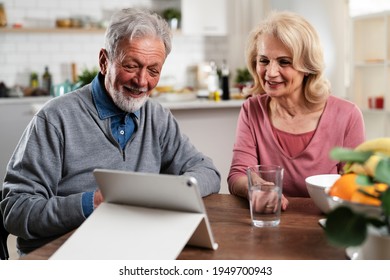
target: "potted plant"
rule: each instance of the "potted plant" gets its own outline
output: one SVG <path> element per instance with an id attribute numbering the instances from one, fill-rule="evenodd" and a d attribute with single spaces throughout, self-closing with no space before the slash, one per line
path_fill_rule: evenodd
<path id="1" fill-rule="evenodd" d="M 180 23 L 181 17 L 181 11 L 175 8 L 168 8 L 164 10 L 163 9 L 162 16 L 169 24 L 172 30 L 174 30 L 178 29 Z"/>
<path id="2" fill-rule="evenodd" d="M 90 69 L 85 68 L 79 76 L 78 74 L 77 80 L 74 86 L 74 88 L 78 88 L 90 83 L 95 77 L 98 74 L 99 70 L 97 67 L 92 67 L 94 68 Z"/>
<path id="3" fill-rule="evenodd" d="M 344 148 L 334 148 L 331 152 L 331 158 L 345 162 L 343 178 L 345 183 L 337 185 L 337 181 L 329 190 L 329 195 L 330 203 L 336 206 L 327 215 L 325 230 L 327 237 L 331 244 L 338 246 L 349 248 L 355 248 L 360 245 L 358 258 L 373 259 L 390 258 L 390 142 L 390 138 L 380 138 L 365 142 L 353 150 Z M 349 176 L 349 182 L 345 179 Z"/>
<path id="4" fill-rule="evenodd" d="M 236 71 L 235 83 L 237 88 L 239 88 L 241 92 L 244 88 L 252 85 L 253 83 L 253 79 L 249 71 L 246 67 L 242 68 L 237 68 Z"/>

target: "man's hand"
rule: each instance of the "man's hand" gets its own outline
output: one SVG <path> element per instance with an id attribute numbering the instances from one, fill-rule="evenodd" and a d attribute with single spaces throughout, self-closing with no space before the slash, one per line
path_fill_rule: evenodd
<path id="1" fill-rule="evenodd" d="M 99 189 L 94 192 L 93 205 L 95 210 L 104 200 L 103 196 L 100 190 Z"/>

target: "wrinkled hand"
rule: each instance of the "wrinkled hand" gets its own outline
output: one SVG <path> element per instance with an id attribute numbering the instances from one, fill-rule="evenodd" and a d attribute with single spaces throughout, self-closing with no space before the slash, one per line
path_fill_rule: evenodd
<path id="1" fill-rule="evenodd" d="M 270 213 L 275 212 L 277 211 L 278 201 L 278 194 L 274 192 L 270 192 L 254 191 L 251 198 L 252 207 L 256 212 L 263 213 Z"/>
<path id="2" fill-rule="evenodd" d="M 99 189 L 94 192 L 93 205 L 95 210 L 104 200 L 103 196 L 100 190 Z"/>
<path id="3" fill-rule="evenodd" d="M 257 212 L 270 213 L 275 212 L 277 211 L 278 199 L 277 193 L 270 193 L 254 192 L 251 199 L 252 201 L 252 206 L 255 210 Z M 289 203 L 287 199 L 284 195 L 282 195 L 281 202 L 281 210 L 284 211 L 286 210 Z"/>

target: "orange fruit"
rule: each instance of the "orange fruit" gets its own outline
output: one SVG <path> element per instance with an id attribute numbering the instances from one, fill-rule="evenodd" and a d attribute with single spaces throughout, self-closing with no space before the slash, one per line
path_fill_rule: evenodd
<path id="1" fill-rule="evenodd" d="M 376 183 L 375 186 L 376 190 L 380 192 L 385 192 L 387 190 L 388 186 L 387 184 L 383 183 Z"/>
<path id="2" fill-rule="evenodd" d="M 340 178 L 336 180 L 332 186 L 329 191 L 329 195 L 332 196 L 336 196 L 342 199 L 346 200 L 350 200 L 352 196 L 356 191 L 358 188 L 358 186 L 356 182 L 357 174 L 353 173 L 346 173 L 348 174 L 343 174 Z"/>
<path id="3" fill-rule="evenodd" d="M 348 173 L 341 176 L 332 186 L 329 191 L 329 196 L 336 196 L 342 199 L 358 203 L 379 206 L 381 205 L 381 201 L 379 197 L 382 192 L 386 191 L 389 186 L 383 183 L 375 183 L 374 185 L 364 186 L 359 185 L 356 181 L 358 175 L 355 173 Z"/>
<path id="4" fill-rule="evenodd" d="M 364 193 L 358 190 L 353 194 L 350 200 L 353 202 L 370 205 L 380 206 L 381 205 L 381 201 L 378 197 L 378 193 L 375 186 L 370 186 L 362 188 L 361 188 L 363 191 L 376 197 L 374 197 L 367 195 Z"/>

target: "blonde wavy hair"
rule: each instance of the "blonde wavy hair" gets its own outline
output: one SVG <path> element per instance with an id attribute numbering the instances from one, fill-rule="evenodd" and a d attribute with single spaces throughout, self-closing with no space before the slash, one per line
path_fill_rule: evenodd
<path id="1" fill-rule="evenodd" d="M 324 75 L 324 70 L 325 66 L 322 47 L 317 33 L 313 26 L 306 20 L 302 17 L 294 13 L 285 11 L 281 12 L 272 11 L 269 16 L 251 31 L 248 37 L 246 49 L 246 61 L 248 69 L 254 80 L 254 86 L 246 90 L 246 94 L 253 95 L 260 94 L 264 94 L 265 92 L 260 83 L 260 79 L 256 73 L 257 53 L 257 48 L 263 34 L 268 34 L 274 36 L 282 42 L 292 54 L 292 66 L 297 70 L 306 74 L 305 78 L 303 82 L 304 95 L 307 101 L 314 104 L 323 102 L 330 95 L 330 84 Z"/>

